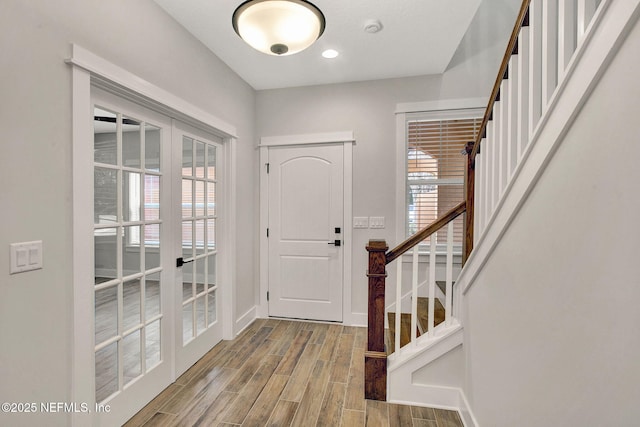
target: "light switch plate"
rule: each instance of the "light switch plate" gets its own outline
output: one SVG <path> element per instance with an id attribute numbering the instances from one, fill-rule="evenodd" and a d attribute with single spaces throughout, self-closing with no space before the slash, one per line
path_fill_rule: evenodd
<path id="1" fill-rule="evenodd" d="M 369 218 L 367 217 L 354 217 L 353 220 L 353 227 L 359 229 L 364 229 L 369 228 Z"/>
<path id="2" fill-rule="evenodd" d="M 31 242 L 26 242 L 10 244 L 10 274 L 14 274 L 33 270 L 42 269 L 42 241 L 33 241 Z"/>
<path id="3" fill-rule="evenodd" d="M 370 228 L 375 229 L 384 229 L 385 227 L 385 217 L 370 217 Z"/>

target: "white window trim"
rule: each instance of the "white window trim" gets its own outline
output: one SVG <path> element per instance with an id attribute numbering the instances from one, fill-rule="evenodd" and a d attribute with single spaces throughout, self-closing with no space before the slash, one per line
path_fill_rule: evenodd
<path id="1" fill-rule="evenodd" d="M 406 122 L 410 119 L 431 119 L 460 118 L 462 109 L 466 113 L 475 113 L 482 117 L 487 104 L 487 98 L 467 98 L 411 103 L 401 103 L 396 105 L 396 216 L 397 220 L 396 229 L 396 243 L 405 241 L 406 219 L 406 176 L 407 172 L 406 165 Z"/>

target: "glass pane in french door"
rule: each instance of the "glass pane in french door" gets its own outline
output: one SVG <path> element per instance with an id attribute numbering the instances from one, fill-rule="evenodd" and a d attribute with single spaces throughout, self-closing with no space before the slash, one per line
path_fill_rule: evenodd
<path id="1" fill-rule="evenodd" d="M 160 259 L 162 224 L 160 213 L 160 190 L 163 180 L 160 157 L 162 128 L 110 108 L 94 107 L 94 244 L 95 374 L 96 403 L 107 400 L 120 392 L 129 384 L 147 373 L 161 362 L 161 336 L 162 320 L 160 279 L 162 270 Z"/>
<path id="2" fill-rule="evenodd" d="M 182 178 L 181 213 L 182 224 L 181 251 L 185 263 L 182 272 L 182 331 L 183 345 L 188 343 L 216 323 L 217 318 L 216 301 L 216 246 L 215 242 L 216 206 L 216 153 L 217 147 L 187 136 L 182 137 Z"/>

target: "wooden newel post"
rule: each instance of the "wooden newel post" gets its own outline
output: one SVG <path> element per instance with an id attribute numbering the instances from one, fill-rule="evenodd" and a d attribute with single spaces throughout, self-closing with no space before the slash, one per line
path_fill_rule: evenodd
<path id="1" fill-rule="evenodd" d="M 384 333 L 386 258 L 385 254 L 388 249 L 385 240 L 370 240 L 367 249 L 369 256 L 368 273 L 368 342 L 365 354 L 365 399 L 386 401 L 387 365 L 387 357 L 385 349 Z"/>
<path id="2" fill-rule="evenodd" d="M 472 155 L 474 145 L 473 141 L 466 143 L 465 150 L 467 154 L 467 163 L 465 185 L 466 209 L 465 222 L 464 226 L 465 234 L 462 263 L 465 264 L 473 248 L 474 234 L 474 204 L 475 182 L 475 159 Z"/>

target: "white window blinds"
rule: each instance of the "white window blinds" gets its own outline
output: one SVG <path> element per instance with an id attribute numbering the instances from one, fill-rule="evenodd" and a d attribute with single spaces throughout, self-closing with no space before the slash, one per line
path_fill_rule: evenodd
<path id="1" fill-rule="evenodd" d="M 475 139 L 482 120 L 481 113 L 475 110 L 464 113 L 460 112 L 460 117 L 450 118 L 408 118 L 406 123 L 407 147 L 406 179 L 407 197 L 407 236 L 411 235 L 430 224 L 449 210 L 464 200 L 464 180 L 467 156 L 463 153 L 466 143 Z M 461 244 L 463 231 L 462 216 L 454 221 L 454 243 Z M 436 234 L 437 243 L 446 243 L 446 227 Z"/>

